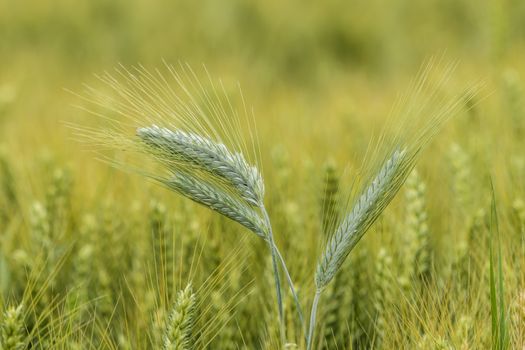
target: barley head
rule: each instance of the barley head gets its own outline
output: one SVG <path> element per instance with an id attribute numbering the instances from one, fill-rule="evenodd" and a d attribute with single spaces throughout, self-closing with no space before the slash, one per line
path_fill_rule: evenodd
<path id="1" fill-rule="evenodd" d="M 190 284 L 183 290 L 179 291 L 177 298 L 173 306 L 168 318 L 163 338 L 163 350 L 186 350 L 192 348 L 191 337 L 195 314 L 196 296 L 193 292 Z"/>
<path id="2" fill-rule="evenodd" d="M 0 323 L 0 349 L 5 350 L 21 350 L 25 348 L 24 339 L 25 328 L 24 321 L 24 309 L 22 305 L 15 307 L 10 307 L 6 310 Z"/>

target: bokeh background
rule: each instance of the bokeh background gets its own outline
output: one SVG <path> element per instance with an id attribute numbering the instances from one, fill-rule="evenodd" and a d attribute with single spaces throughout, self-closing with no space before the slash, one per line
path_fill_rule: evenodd
<path id="1" fill-rule="evenodd" d="M 198 286 L 224 261 L 232 261 L 233 250 L 252 264 L 228 264 L 228 274 L 220 275 L 221 286 L 205 295 L 210 308 L 198 322 L 201 330 L 214 314 L 219 328 L 205 332 L 198 346 L 211 343 L 213 348 L 276 348 L 272 331 L 273 305 L 263 245 L 254 238 L 240 241 L 243 229 L 138 178 L 115 170 L 96 159 L 89 144 L 81 143 L 68 125 L 93 125 L 95 118 L 80 108 L 85 83 L 96 87 L 101 85 L 95 76 L 117 66 L 142 64 L 150 69 L 184 61 L 197 68 L 204 64 L 212 76 L 223 79 L 231 87 L 240 82 L 246 102 L 254 109 L 263 158 L 269 210 L 278 232 L 277 238 L 302 294 L 305 310 L 310 302 L 315 264 L 324 238 L 321 232 L 323 190 L 337 182 L 345 167 L 359 165 L 372 135 L 382 126 L 398 94 L 404 92 L 421 67 L 432 55 L 458 63 L 449 87 L 453 94 L 475 82 L 485 81 L 485 89 L 473 100 L 466 100 L 455 117 L 424 154 L 418 168 L 426 192 L 421 195 L 418 181 L 410 186 L 426 200 L 425 213 L 410 194 L 400 196 L 357 249 L 347 269 L 352 292 L 331 291 L 333 301 L 319 316 L 334 315 L 340 338 L 333 340 L 325 323 L 320 322 L 319 348 L 379 348 L 383 338 L 383 348 L 456 349 L 488 348 L 492 341 L 488 264 L 491 205 L 490 175 L 494 184 L 500 218 L 507 318 L 513 349 L 525 346 L 525 253 L 523 235 L 525 224 L 525 0 L 359 0 L 291 1 L 53 0 L 0 0 L 0 254 L 0 309 L 36 292 L 39 283 L 45 287 L 44 297 L 31 303 L 28 328 L 45 309 L 41 339 L 60 339 L 61 348 L 148 348 L 158 343 L 161 328 L 176 291 L 188 281 L 195 246 L 202 247 L 198 268 L 193 269 L 193 282 Z M 417 283 L 410 289 L 393 275 L 406 269 L 406 226 L 410 226 L 412 214 L 424 217 L 435 276 L 426 288 Z M 170 253 L 185 251 L 161 276 L 182 276 L 182 280 L 154 280 L 151 265 L 159 251 Z M 50 310 L 51 301 L 67 300 L 73 294 L 86 303 L 86 310 L 74 310 L 75 320 Z M 296 321 L 289 321 L 296 333 L 287 335 L 291 342 L 301 342 Z M 32 285 L 26 277 L 27 271 L 41 271 Z M 353 310 L 345 316 L 333 310 Z M 401 302 L 378 304 L 378 299 Z"/>
<path id="2" fill-rule="evenodd" d="M 281 119 L 294 119 L 306 124 L 318 123 L 331 115 L 355 112 L 362 115 L 387 98 L 387 105 L 392 103 L 392 90 L 401 90 L 404 78 L 413 77 L 423 62 L 431 56 L 446 53 L 451 60 L 461 60 L 460 73 L 484 78 L 493 76 L 497 79 L 508 69 L 521 71 L 525 34 L 525 3 L 517 0 L 495 0 L 480 2 L 471 0 L 393 1 L 325 1 L 321 2 L 281 1 L 250 2 L 242 1 L 91 1 L 56 1 L 34 2 L 4 0 L 0 5 L 0 26 L 2 133 L 4 138 L 19 139 L 20 126 L 46 126 L 40 136 L 50 141 L 63 135 L 57 121 L 68 120 L 78 113 L 67 108 L 73 99 L 63 89 L 79 91 L 81 82 L 92 82 L 92 74 L 112 69 L 119 63 L 126 65 L 142 63 L 149 67 L 161 66 L 163 59 L 171 63 L 182 61 L 197 66 L 205 63 L 212 75 L 239 81 L 260 118 L 276 118 L 274 132 L 278 132 Z M 345 104 L 342 111 L 337 110 L 339 104 Z"/>
<path id="3" fill-rule="evenodd" d="M 5 0 L 0 5 L 0 132 L 3 142 L 20 160 L 47 152 L 68 162 L 79 158 L 78 145 L 64 123 L 84 123 L 88 116 L 74 107 L 81 103 L 74 93 L 82 93 L 84 83 L 97 87 L 94 75 L 113 70 L 119 63 L 128 66 L 140 63 L 151 69 L 170 63 L 184 62 L 198 68 L 205 64 L 212 76 L 223 79 L 231 85 L 240 83 L 248 103 L 255 112 L 263 145 L 270 154 L 272 146 L 283 146 L 295 161 L 308 154 L 322 162 L 328 153 L 344 161 L 349 150 L 338 146 L 341 137 L 369 139 L 373 120 L 380 120 L 387 115 L 398 94 L 406 91 L 410 81 L 429 58 L 435 56 L 460 63 L 454 79 L 465 84 L 470 81 L 491 81 L 484 97 L 506 88 L 503 98 L 495 108 L 514 113 L 521 93 L 525 31 L 525 5 L 522 1 L 492 0 L 481 3 L 469 0 L 401 1 L 354 1 L 350 4 L 334 0 L 320 2 L 280 1 L 251 2 L 241 1 L 103 1 L 58 1 L 34 2 Z M 505 118 L 501 113 L 494 113 L 490 120 Z M 346 136 L 335 137 L 336 132 Z"/>

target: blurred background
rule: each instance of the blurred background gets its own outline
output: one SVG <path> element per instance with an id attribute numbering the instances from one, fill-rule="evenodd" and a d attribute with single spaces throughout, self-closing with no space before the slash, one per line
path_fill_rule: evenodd
<path id="1" fill-rule="evenodd" d="M 161 66 L 163 59 L 170 63 L 182 61 L 197 66 L 205 63 L 212 75 L 232 79 L 241 83 L 259 118 L 291 118 L 324 120 L 327 114 L 338 114 L 337 104 L 344 104 L 345 112 L 367 113 L 366 109 L 382 103 L 385 95 L 389 106 L 394 99 L 388 94 L 405 86 L 403 80 L 414 76 L 420 66 L 429 56 L 445 54 L 452 60 L 460 60 L 460 73 L 479 78 L 499 77 L 507 70 L 522 71 L 525 37 L 525 2 L 518 0 L 439 0 L 417 1 L 398 0 L 316 1 L 168 1 L 157 0 L 27 1 L 3 0 L 0 5 L 0 127 L 2 138 L 18 144 L 21 121 L 28 127 L 46 124 L 46 134 L 38 136 L 50 141 L 62 134 L 56 121 L 73 119 L 79 113 L 67 107 L 75 100 L 64 89 L 79 91 L 81 83 L 93 81 L 93 74 L 113 69 L 119 62 L 126 65 L 142 63 L 149 67 Z"/>
<path id="2" fill-rule="evenodd" d="M 202 259 L 195 283 L 205 278 L 238 247 L 241 228 L 162 189 L 145 184 L 142 178 L 116 171 L 96 160 L 88 145 L 80 144 L 66 124 L 88 125 L 96 119 L 75 105 L 82 105 L 83 84 L 102 86 L 95 76 L 119 65 L 142 64 L 151 70 L 169 63 L 187 62 L 194 68 L 205 64 L 212 77 L 222 78 L 229 87 L 240 82 L 246 102 L 254 109 L 263 158 L 268 207 L 278 232 L 277 242 L 291 262 L 291 269 L 307 306 L 312 293 L 312 277 L 322 240 L 323 190 L 332 186 L 336 194 L 345 165 L 360 162 L 373 132 L 381 127 L 399 93 L 405 92 L 425 61 L 434 56 L 459 63 L 449 85 L 455 94 L 472 82 L 485 81 L 486 89 L 474 100 L 464 99 L 455 118 L 418 163 L 423 185 L 416 183 L 417 198 L 400 195 L 352 256 L 353 312 L 340 319 L 363 322 L 351 336 L 357 348 L 369 348 L 381 330 L 377 300 L 389 300 L 379 292 L 396 291 L 395 302 L 406 296 L 386 282 L 383 289 L 377 287 L 384 280 L 384 265 L 404 266 L 412 202 L 421 211 L 424 245 L 436 263 L 436 284 L 410 292 L 416 302 L 386 307 L 385 348 L 414 348 L 419 339 L 445 339 L 451 347 L 418 347 L 422 349 L 488 349 L 491 339 L 488 271 L 491 204 L 490 174 L 495 185 L 502 228 L 505 278 L 508 308 L 514 308 L 512 338 L 516 348 L 523 347 L 525 336 L 525 247 L 523 236 L 525 229 L 525 0 L 358 0 L 290 1 L 64 0 L 0 0 L 0 251 L 14 282 L 0 282 L 1 290 L 18 301 L 23 293 L 31 293 L 24 272 L 38 270 L 47 277 L 58 258 L 71 247 L 71 257 L 56 282 L 50 279 L 45 308 L 58 295 L 66 295 L 71 285 L 89 286 L 84 300 L 98 302 L 102 294 L 111 296 L 95 322 L 103 329 L 91 348 L 130 339 L 130 344 L 153 344 L 145 311 L 166 310 L 175 290 L 143 285 L 159 237 L 189 239 L 183 247 L 192 254 L 203 232 L 211 231 Z M 236 323 L 220 336 L 234 343 L 259 344 L 262 325 L 272 317 L 254 321 L 253 314 L 271 309 L 264 276 L 261 243 L 254 238 L 241 251 L 250 251 L 257 262 L 248 274 L 241 265 L 228 278 L 237 279 L 227 293 L 212 294 L 213 298 L 223 298 L 224 306 L 241 294 L 240 320 L 256 324 L 245 327 L 242 340 Z M 151 303 L 150 289 L 165 294 L 165 302 Z M 139 309 L 124 287 L 129 282 L 138 294 Z M 184 281 L 188 279 L 187 264 L 174 264 Z M 255 280 L 249 298 L 238 292 Z M 419 197 L 425 197 L 428 188 L 428 216 Z M 43 253 L 44 264 L 35 264 L 33 257 Z M 331 310 L 347 310 L 336 303 Z M 385 247 L 394 260 L 385 259 Z M 67 339 L 71 332 L 60 325 Z M 441 290 L 451 291 L 443 300 Z M 78 334 L 79 345 L 86 338 Z M 228 311 L 223 324 L 231 319 Z"/>
<path id="3" fill-rule="evenodd" d="M 367 139 L 368 119 L 386 116 L 397 94 L 406 90 L 409 81 L 430 56 L 435 55 L 460 62 L 455 77 L 457 81 L 490 80 L 489 94 L 507 86 L 507 98 L 494 108 L 515 108 L 501 105 L 515 104 L 520 92 L 525 62 L 525 2 L 517 0 L 492 0 L 481 2 L 473 0 L 384 1 L 376 0 L 360 0 L 349 2 L 341 0 L 313 1 L 164 1 L 160 0 L 24 1 L 5 0 L 0 2 L 0 134 L 3 144 L 20 158 L 47 151 L 70 160 L 78 156 L 78 148 L 64 122 L 83 123 L 88 116 L 74 107 L 81 100 L 68 91 L 82 92 L 82 84 L 98 85 L 93 75 L 112 70 L 117 64 L 131 65 L 140 63 L 151 69 L 162 66 L 164 60 L 169 63 L 186 62 L 197 68 L 204 63 L 213 76 L 241 84 L 247 101 L 254 108 L 263 141 L 265 134 L 290 152 L 292 156 L 307 153 L 322 159 L 328 154 L 340 153 L 347 159 L 334 133 L 351 134 L 353 139 Z"/>
<path id="4" fill-rule="evenodd" d="M 26 1 L 2 0 L 0 4 L 0 147 L 20 174 L 28 174 L 22 186 L 28 197 L 38 194 L 45 180 L 36 175 L 42 162 L 56 162 L 75 172 L 76 182 L 82 184 L 81 193 L 97 194 L 94 190 L 108 175 L 107 166 L 96 161 L 65 124 L 72 123 L 83 125 L 94 118 L 75 106 L 82 105 L 83 84 L 101 87 L 95 76 L 122 64 L 126 66 L 143 64 L 151 70 L 169 63 L 187 62 L 198 70 L 205 64 L 212 77 L 224 79 L 230 87 L 240 82 L 246 102 L 254 109 L 264 161 L 288 162 L 293 166 L 323 165 L 330 157 L 343 167 L 354 157 L 361 158 L 369 139 L 386 118 L 399 93 L 404 93 L 422 66 L 432 55 L 459 62 L 451 83 L 451 90 L 464 88 L 472 81 L 485 80 L 487 87 L 473 109 L 466 105 L 454 122 L 448 140 L 442 136 L 441 146 L 447 150 L 451 143 L 458 142 L 471 151 L 487 172 L 499 160 L 503 169 L 512 163 L 522 170 L 521 154 L 515 162 L 512 154 L 519 153 L 524 122 L 523 83 L 525 66 L 525 2 L 518 0 L 428 0 L 424 1 L 390 0 L 263 1 L 180 1 L 156 0 Z M 307 184 L 296 190 L 304 193 Z"/>

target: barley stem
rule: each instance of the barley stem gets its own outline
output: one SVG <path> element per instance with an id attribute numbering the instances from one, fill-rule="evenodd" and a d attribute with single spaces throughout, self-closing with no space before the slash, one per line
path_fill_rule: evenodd
<path id="1" fill-rule="evenodd" d="M 309 329 L 308 333 L 307 342 L 307 350 L 311 350 L 314 333 L 315 329 L 316 319 L 317 309 L 321 294 L 322 290 L 318 289 L 317 289 L 312 305 L 310 317 Z"/>
<path id="2" fill-rule="evenodd" d="M 291 292 L 295 302 L 302 329 L 305 330 L 304 327 L 304 318 L 299 300 L 292 280 L 286 265 L 285 261 L 277 247 L 275 245 L 275 251 L 280 261 Z"/>
<path id="3" fill-rule="evenodd" d="M 304 319 L 300 303 L 290 274 L 283 257 L 276 245 L 273 236 L 273 232 L 268 214 L 264 206 L 261 206 L 260 208 L 264 218 L 268 227 L 268 239 L 272 256 L 272 264 L 273 266 L 276 284 L 276 291 L 278 302 L 279 314 L 281 319 L 281 323 L 283 323 L 282 329 L 284 330 L 284 320 L 282 298 L 282 294 L 279 271 L 276 260 L 278 258 L 293 297 L 303 332 L 305 330 Z"/>
<path id="4" fill-rule="evenodd" d="M 273 237 L 273 233 L 269 217 L 264 205 L 260 205 L 260 209 L 262 213 L 268 229 L 267 238 L 269 246 L 271 252 L 273 272 L 274 272 L 275 283 L 279 317 L 280 323 L 280 330 L 281 340 L 284 345 L 285 342 L 285 329 L 283 311 L 282 294 L 281 289 L 280 276 L 278 267 L 276 259 L 276 246 Z"/>

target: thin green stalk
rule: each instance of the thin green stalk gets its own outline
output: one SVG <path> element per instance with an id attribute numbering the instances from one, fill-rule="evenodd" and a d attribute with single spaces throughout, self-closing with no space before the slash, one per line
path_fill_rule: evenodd
<path id="1" fill-rule="evenodd" d="M 277 294 L 279 307 L 279 314 L 283 323 L 283 314 L 282 296 L 280 284 L 279 272 L 274 258 L 277 257 L 279 260 L 288 284 L 293 297 L 303 332 L 305 331 L 304 317 L 303 315 L 301 306 L 290 274 L 283 257 L 276 245 L 273 239 L 273 232 L 269 218 L 269 216 L 264 206 L 262 206 L 261 209 L 267 224 L 269 228 L 268 239 L 270 246 L 272 254 L 272 264 L 274 269 L 274 273 L 276 277 Z"/>
<path id="2" fill-rule="evenodd" d="M 278 267 L 276 259 L 276 247 L 274 242 L 272 229 L 269 217 L 267 212 L 263 205 L 260 207 L 262 214 L 263 212 L 264 219 L 268 228 L 268 242 L 271 253 L 272 261 L 272 265 L 274 273 L 275 282 L 276 288 L 276 293 L 278 306 L 278 310 L 280 323 L 280 327 L 281 339 L 284 345 L 285 335 L 285 330 L 283 310 L 282 295 L 281 289 L 280 276 Z"/>
<path id="3" fill-rule="evenodd" d="M 317 309 L 321 294 L 322 290 L 317 289 L 312 305 L 311 311 L 309 328 L 307 340 L 307 350 L 311 350 L 313 339 L 315 329 Z"/>
<path id="4" fill-rule="evenodd" d="M 282 267 L 286 278 L 290 288 L 296 307 L 300 321 L 302 330 L 305 331 L 304 326 L 305 328 L 304 322 L 304 318 L 301 306 L 292 280 L 286 265 L 284 259 L 281 254 L 277 247 L 275 245 L 275 250 L 278 258 L 279 258 Z"/>

